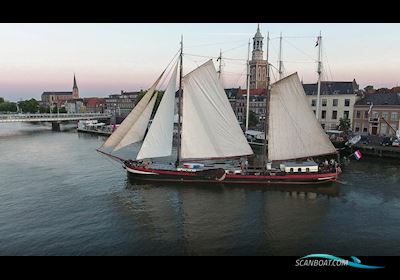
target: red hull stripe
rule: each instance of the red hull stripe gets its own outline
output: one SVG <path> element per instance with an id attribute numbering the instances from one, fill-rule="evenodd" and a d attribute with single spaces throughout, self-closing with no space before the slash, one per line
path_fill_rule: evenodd
<path id="1" fill-rule="evenodd" d="M 225 178 L 246 179 L 277 179 L 275 180 L 284 179 L 316 179 L 330 177 L 334 177 L 338 176 L 338 173 L 326 173 L 320 174 L 295 174 L 280 176 L 277 175 L 273 176 L 248 175 L 227 174 Z M 128 166 L 129 168 L 145 172 L 151 172 L 159 174 L 167 175 L 188 176 L 197 176 L 196 172 L 173 171 L 163 170 L 159 170 L 147 169 L 139 167 Z"/>

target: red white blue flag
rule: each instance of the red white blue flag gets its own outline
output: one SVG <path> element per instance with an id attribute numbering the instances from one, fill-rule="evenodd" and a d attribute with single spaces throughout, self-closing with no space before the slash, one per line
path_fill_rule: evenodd
<path id="1" fill-rule="evenodd" d="M 355 158 L 358 160 L 362 158 L 362 154 L 361 153 L 358 149 L 354 154 Z"/>

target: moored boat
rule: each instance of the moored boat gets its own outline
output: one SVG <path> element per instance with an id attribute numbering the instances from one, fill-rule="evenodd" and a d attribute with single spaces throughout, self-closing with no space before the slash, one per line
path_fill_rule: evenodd
<path id="1" fill-rule="evenodd" d="M 298 184 L 323 183 L 335 181 L 342 170 L 333 159 L 316 162 L 313 157 L 336 157 L 336 150 L 318 122 L 308 103 L 297 72 L 274 83 L 267 92 L 269 103 L 268 114 L 265 131 L 268 136 L 268 150 L 265 139 L 262 166 L 249 166 L 243 163 L 244 159 L 253 155 L 252 149 L 239 125 L 223 88 L 212 60 L 208 61 L 184 76 L 182 74 L 182 66 L 183 48 L 181 48 L 180 55 L 175 64 L 166 90 L 149 128 L 146 132 L 154 107 L 156 98 L 155 90 L 165 71 L 161 75 L 114 133 L 107 140 L 99 151 L 120 160 L 131 179 L 140 181 L 245 184 Z M 152 163 L 154 159 L 171 156 L 172 153 L 175 103 L 175 94 L 177 90 L 177 82 L 178 64 L 180 69 L 179 82 L 178 126 L 177 143 L 177 161 L 169 164 Z M 123 160 L 103 150 L 111 147 L 115 151 L 139 141 L 143 142 L 135 160 Z M 225 160 L 225 164 L 218 164 L 215 160 Z"/>

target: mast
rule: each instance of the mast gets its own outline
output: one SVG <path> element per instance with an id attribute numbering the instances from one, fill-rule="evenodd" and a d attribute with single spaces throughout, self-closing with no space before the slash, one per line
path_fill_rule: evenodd
<path id="1" fill-rule="evenodd" d="M 245 131 L 249 130 L 248 129 L 249 119 L 249 103 L 250 97 L 249 99 L 250 89 L 249 91 L 250 83 L 250 68 L 249 64 L 250 56 L 250 38 L 248 44 L 248 49 L 247 66 L 247 83 L 246 81 L 247 97 L 246 114 L 246 127 Z"/>
<path id="2" fill-rule="evenodd" d="M 282 79 L 283 78 L 282 63 L 282 31 L 280 34 L 280 41 L 279 56 L 279 70 L 278 68 L 279 74 L 279 79 Z"/>
<path id="3" fill-rule="evenodd" d="M 217 60 L 218 62 L 219 60 L 219 65 L 218 76 L 221 81 L 222 62 L 222 51 L 220 48 L 220 54 Z"/>
<path id="4" fill-rule="evenodd" d="M 269 58 L 268 60 L 269 54 L 269 31 L 267 34 L 267 49 L 266 60 L 267 66 L 266 70 L 267 72 L 267 86 L 266 90 L 265 107 L 264 131 L 264 140 L 262 162 L 263 166 L 262 167 L 263 173 L 265 173 L 266 166 L 267 150 L 267 122 L 269 118 L 269 101 L 270 97 L 269 90 L 270 83 Z"/>
<path id="5" fill-rule="evenodd" d="M 320 97 L 321 79 L 322 68 L 321 57 L 321 53 L 322 49 L 321 48 L 322 41 L 321 30 L 317 40 L 318 48 L 318 67 L 317 71 L 318 75 L 318 81 L 317 96 L 317 100 L 316 117 L 318 121 L 319 119 L 319 115 L 320 101 Z"/>
<path id="6" fill-rule="evenodd" d="M 178 113 L 178 136 L 177 155 L 177 159 L 175 164 L 177 168 L 178 165 L 179 166 L 181 155 L 181 117 L 182 111 L 181 113 L 182 103 L 182 70 L 183 60 L 182 62 L 183 56 L 183 35 L 181 35 L 181 40 L 180 59 L 180 66 L 179 85 L 179 89 L 178 94 L 179 98 Z"/>

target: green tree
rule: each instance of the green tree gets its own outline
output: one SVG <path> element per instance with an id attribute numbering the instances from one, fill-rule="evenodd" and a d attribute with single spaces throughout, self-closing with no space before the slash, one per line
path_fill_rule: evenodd
<path id="1" fill-rule="evenodd" d="M 350 119 L 346 118 L 340 118 L 339 123 L 339 127 L 338 125 L 339 130 L 343 131 L 347 131 L 346 132 L 350 129 Z"/>
<path id="2" fill-rule="evenodd" d="M 157 97 L 154 110 L 153 111 L 153 112 L 157 112 L 155 111 L 157 110 L 163 96 L 164 92 L 165 91 L 155 91 L 157 95 Z M 147 92 L 148 91 L 145 91 L 141 90 L 136 100 L 136 105 L 138 104 L 143 97 Z"/>
<path id="3" fill-rule="evenodd" d="M 250 110 L 249 113 L 249 122 L 248 126 L 251 127 L 255 127 L 259 122 L 259 120 L 257 116 L 254 112 Z M 246 123 L 246 118 L 244 118 L 244 123 Z"/>
<path id="4" fill-rule="evenodd" d="M 37 100 L 33 98 L 29 100 L 19 101 L 18 104 L 19 108 L 21 109 L 23 113 L 35 113 L 37 112 L 39 108 L 39 104 Z"/>
<path id="5" fill-rule="evenodd" d="M 17 108 L 16 103 L 12 102 L 3 102 L 1 103 L 0 104 L 0 112 L 17 112 Z"/>
<path id="6" fill-rule="evenodd" d="M 5 101 L 3 97 L 0 97 L 0 103 L 4 103 Z"/>
<path id="7" fill-rule="evenodd" d="M 50 108 L 47 106 L 40 106 L 39 108 L 39 112 L 42 113 L 50 113 Z"/>

